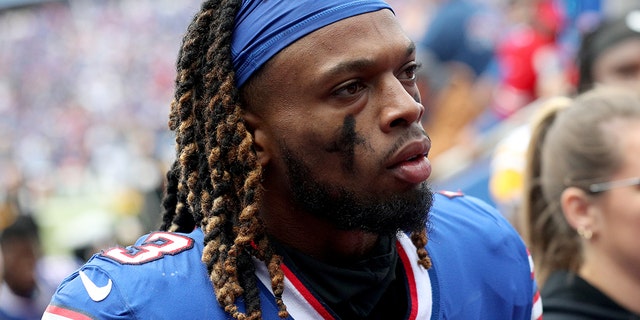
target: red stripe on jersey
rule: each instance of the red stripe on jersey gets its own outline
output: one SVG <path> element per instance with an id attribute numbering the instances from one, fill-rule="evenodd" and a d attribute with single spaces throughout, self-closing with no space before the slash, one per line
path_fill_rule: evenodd
<path id="1" fill-rule="evenodd" d="M 287 278 L 300 293 L 315 310 L 317 312 L 325 319 L 329 320 L 333 320 L 334 318 L 331 314 L 308 290 L 294 274 L 286 265 L 282 264 L 281 265 L 283 272 Z"/>
<path id="2" fill-rule="evenodd" d="M 532 316 L 531 318 L 534 320 L 542 320 L 543 318 L 542 304 L 540 295 L 539 291 L 536 291 L 536 292 L 533 299 Z"/>
<path id="3" fill-rule="evenodd" d="M 415 320 L 417 316 L 418 310 L 418 299 L 416 286 L 415 279 L 412 267 L 408 257 L 402 246 L 398 240 L 396 246 L 401 260 L 404 266 L 409 286 L 410 298 L 410 305 L 411 310 L 408 319 L 411 320 Z"/>
<path id="4" fill-rule="evenodd" d="M 45 317 L 46 315 L 46 314 L 50 314 L 63 317 L 67 319 L 74 320 L 91 320 L 93 319 L 84 314 L 74 311 L 60 307 L 50 305 L 46 308 L 45 312 Z M 43 319 L 46 319 L 44 316 Z"/>

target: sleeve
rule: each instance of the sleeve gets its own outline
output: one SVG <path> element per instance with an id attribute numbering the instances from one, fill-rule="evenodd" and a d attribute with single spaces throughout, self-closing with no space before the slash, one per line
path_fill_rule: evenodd
<path id="1" fill-rule="evenodd" d="M 201 260 L 203 239 L 204 236 L 199 228 L 188 234 L 161 232 L 156 232 L 143 236 L 132 246 L 111 248 L 93 256 L 86 264 L 62 282 L 53 297 L 42 319 L 47 320 L 123 319 L 181 319 L 186 315 L 193 319 L 228 319 L 223 309 L 218 303 L 206 267 Z"/>
<path id="2" fill-rule="evenodd" d="M 44 320 L 58 320 L 63 319 L 68 320 L 107 319 L 130 319 L 135 317 L 122 297 L 117 287 L 107 272 L 98 266 L 87 264 L 63 281 L 57 290 L 45 312 L 42 318 Z"/>

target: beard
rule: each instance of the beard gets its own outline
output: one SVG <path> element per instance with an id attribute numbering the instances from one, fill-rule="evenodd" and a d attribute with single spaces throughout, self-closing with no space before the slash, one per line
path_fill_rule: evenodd
<path id="1" fill-rule="evenodd" d="M 359 194 L 346 188 L 319 181 L 314 177 L 311 170 L 300 157 L 296 156 L 289 148 L 283 148 L 285 161 L 288 171 L 288 178 L 292 191 L 295 204 L 301 209 L 319 218 L 329 222 L 339 229 L 344 230 L 358 230 L 383 235 L 392 235 L 401 231 L 408 232 L 420 231 L 425 228 L 428 218 L 428 214 L 433 202 L 433 194 L 426 181 L 421 183 L 418 188 L 412 189 L 401 193 L 384 196 L 377 194 Z"/>

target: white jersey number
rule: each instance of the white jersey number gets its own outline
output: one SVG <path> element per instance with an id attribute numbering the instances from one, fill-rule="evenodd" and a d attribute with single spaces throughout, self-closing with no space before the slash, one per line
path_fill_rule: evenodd
<path id="1" fill-rule="evenodd" d="M 123 264 L 142 264 L 162 258 L 165 255 L 175 255 L 192 248 L 194 244 L 194 240 L 188 237 L 174 233 L 162 232 L 155 232 L 150 234 L 144 242 L 138 246 L 131 246 L 124 248 L 120 247 L 112 248 L 101 253 L 102 256 L 109 258 Z"/>

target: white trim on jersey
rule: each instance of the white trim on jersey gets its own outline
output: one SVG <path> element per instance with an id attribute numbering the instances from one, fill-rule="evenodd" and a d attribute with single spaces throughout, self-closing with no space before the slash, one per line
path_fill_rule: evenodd
<path id="1" fill-rule="evenodd" d="M 418 258 L 416 248 L 406 234 L 402 233 L 398 237 L 399 242 L 408 259 L 407 259 L 412 271 L 413 277 L 413 281 L 415 285 L 416 300 L 415 301 L 418 304 L 411 307 L 417 308 L 417 312 L 414 317 L 410 317 L 409 319 L 431 319 L 433 306 L 432 287 L 431 280 L 429 276 L 428 270 L 418 264 Z M 407 264 L 405 262 L 405 268 L 407 268 Z M 406 276 L 409 276 L 408 271 Z"/>
<path id="2" fill-rule="evenodd" d="M 73 319 L 69 318 L 63 316 L 57 315 L 47 312 L 45 312 L 42 317 L 41 320 L 71 320 Z"/>
<path id="3" fill-rule="evenodd" d="M 57 307 L 58 306 L 49 305 L 46 309 L 41 319 L 42 320 L 91 320 L 91 318 L 81 313 L 63 308 Z"/>
<path id="4" fill-rule="evenodd" d="M 292 275 L 290 271 L 289 272 L 285 272 L 283 298 L 285 304 L 288 312 L 293 319 L 334 319 L 331 315 L 327 313 L 326 309 L 322 306 L 294 276 L 293 280 L 298 285 L 294 285 L 290 279 Z M 256 274 L 261 282 L 269 291 L 273 295 L 270 277 L 266 265 L 254 258 L 254 264 L 256 267 Z M 283 272 L 286 267 L 282 264 Z M 317 307 L 321 310 L 316 310 Z"/>
<path id="5" fill-rule="evenodd" d="M 418 259 L 416 248 L 408 237 L 404 233 L 398 236 L 399 244 L 398 249 L 400 257 L 405 269 L 410 288 L 410 297 L 411 301 L 408 301 L 412 309 L 409 318 L 410 320 L 419 319 L 430 319 L 432 311 L 432 299 L 431 282 L 429 276 L 428 271 L 417 263 Z M 334 319 L 332 314 L 311 293 L 300 281 L 293 272 L 284 265 L 281 265 L 285 274 L 284 285 L 283 300 L 289 313 L 293 319 Z M 270 278 L 265 264 L 259 261 L 254 259 L 254 263 L 256 267 L 257 275 L 261 282 L 269 291 L 273 295 Z"/>

